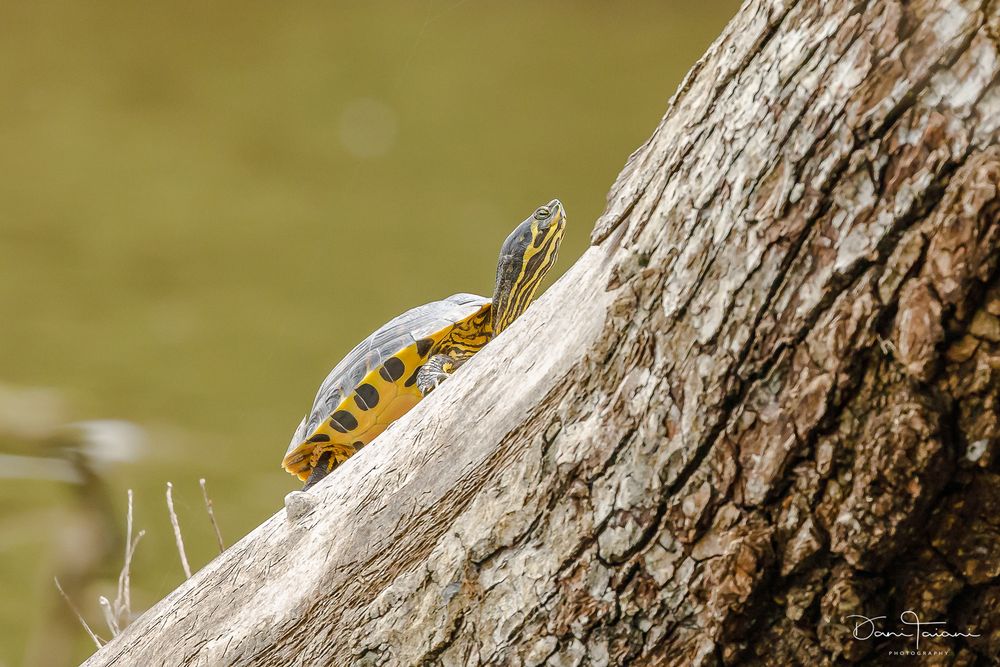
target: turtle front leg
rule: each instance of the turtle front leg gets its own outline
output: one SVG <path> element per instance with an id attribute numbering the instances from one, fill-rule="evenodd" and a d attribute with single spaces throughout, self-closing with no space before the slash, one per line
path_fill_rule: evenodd
<path id="1" fill-rule="evenodd" d="M 433 356 L 418 370 L 416 383 L 418 388 L 425 397 L 432 391 L 451 374 L 467 361 L 472 356 L 452 357 L 446 354 L 438 354 Z"/>

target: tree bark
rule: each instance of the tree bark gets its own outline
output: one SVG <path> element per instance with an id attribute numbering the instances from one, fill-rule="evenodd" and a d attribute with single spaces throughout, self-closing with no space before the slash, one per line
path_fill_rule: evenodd
<path id="1" fill-rule="evenodd" d="M 293 494 L 281 511 L 178 588 L 88 661 L 87 665 L 596 665 L 831 664 L 994 664 L 1000 654 L 1000 152 L 1000 4 L 992 0 L 761 1 L 748 2 L 681 85 L 654 135 L 627 161 L 583 258 L 515 324 L 419 406 L 308 494 Z M 911 637 L 856 639 L 857 615 L 875 619 L 881 631 L 913 631 L 898 620 L 905 610 L 973 637 L 921 639 L 920 649 L 941 655 L 892 656 L 914 648 Z"/>

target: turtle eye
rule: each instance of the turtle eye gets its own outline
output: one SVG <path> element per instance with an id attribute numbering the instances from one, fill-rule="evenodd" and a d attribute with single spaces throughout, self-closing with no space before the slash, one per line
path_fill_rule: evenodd
<path id="1" fill-rule="evenodd" d="M 550 215 L 550 209 L 544 206 L 537 209 L 535 213 L 535 218 L 540 220 L 544 219 Z"/>

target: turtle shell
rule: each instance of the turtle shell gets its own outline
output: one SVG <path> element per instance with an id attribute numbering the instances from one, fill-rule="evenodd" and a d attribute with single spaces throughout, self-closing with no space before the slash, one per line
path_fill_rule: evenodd
<path id="1" fill-rule="evenodd" d="M 285 470 L 305 481 L 323 452 L 332 451 L 335 466 L 370 442 L 390 424 L 408 411 L 421 400 L 422 395 L 416 385 L 417 371 L 429 357 L 437 353 L 449 342 L 459 341 L 477 347 L 488 340 L 490 298 L 462 293 L 411 309 L 388 322 L 355 347 L 334 367 L 320 387 L 311 411 L 296 429 L 282 463 Z"/>

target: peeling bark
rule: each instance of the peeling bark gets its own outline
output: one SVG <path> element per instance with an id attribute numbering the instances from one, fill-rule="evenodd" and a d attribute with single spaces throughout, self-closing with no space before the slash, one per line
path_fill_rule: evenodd
<path id="1" fill-rule="evenodd" d="M 630 157 L 594 230 L 592 248 L 525 316 L 371 446 L 203 569 L 96 654 L 87 664 L 280 665 L 662 665 L 984 664 L 1000 660 L 1000 117 L 1000 5 L 988 0 L 782 1 L 749 1 L 682 84 L 652 138 Z M 914 647 L 912 638 L 857 640 L 851 615 L 887 616 L 882 631 L 903 630 L 895 620 L 905 610 L 978 636 L 921 640 L 934 655 L 892 657 Z"/>

